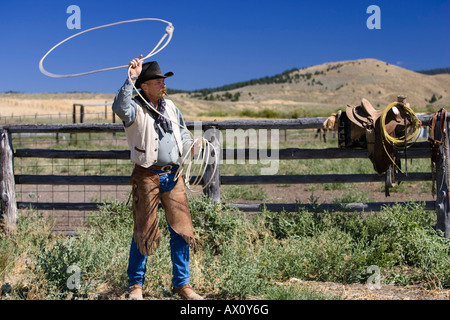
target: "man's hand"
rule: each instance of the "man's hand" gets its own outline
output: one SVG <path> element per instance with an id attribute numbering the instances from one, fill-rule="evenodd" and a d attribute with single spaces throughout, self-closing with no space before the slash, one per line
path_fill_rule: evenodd
<path id="1" fill-rule="evenodd" d="M 134 76 L 138 77 L 140 74 L 142 70 L 142 59 L 143 55 L 142 54 L 138 57 L 140 58 L 136 58 L 130 61 L 129 66 L 129 67 L 131 66 L 130 72 L 130 76 Z"/>

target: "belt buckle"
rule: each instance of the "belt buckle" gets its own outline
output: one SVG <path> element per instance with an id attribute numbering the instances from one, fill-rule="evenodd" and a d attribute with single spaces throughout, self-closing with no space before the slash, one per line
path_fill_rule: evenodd
<path id="1" fill-rule="evenodd" d="M 161 170 L 164 171 L 170 171 L 173 167 L 173 165 L 166 165 L 162 167 Z"/>

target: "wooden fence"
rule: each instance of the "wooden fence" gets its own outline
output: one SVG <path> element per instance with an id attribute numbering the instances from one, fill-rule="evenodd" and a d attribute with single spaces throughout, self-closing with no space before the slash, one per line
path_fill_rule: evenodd
<path id="1" fill-rule="evenodd" d="M 54 125 L 6 125 L 0 128 L 1 134 L 0 157 L 1 164 L 0 185 L 3 219 L 12 226 L 17 218 L 17 210 L 33 207 L 39 210 L 97 210 L 101 203 L 18 202 L 14 199 L 15 184 L 56 185 L 129 185 L 129 176 L 97 176 L 59 175 L 23 175 L 13 174 L 14 157 L 89 159 L 129 159 L 130 154 L 128 150 L 95 151 L 79 150 L 25 149 L 13 149 L 11 135 L 19 133 L 63 133 L 123 132 L 123 126 L 119 124 L 72 124 Z M 359 183 L 385 181 L 385 177 L 377 174 L 339 174 L 311 175 L 268 175 L 246 176 L 225 176 L 220 174 L 219 165 L 211 182 L 204 191 L 214 202 L 220 202 L 220 185 L 227 185 L 330 183 L 336 182 Z M 326 117 L 309 118 L 270 120 L 238 120 L 203 122 L 186 121 L 189 130 L 201 128 L 204 132 L 209 131 L 208 139 L 215 145 L 221 147 L 220 131 L 230 129 L 266 129 L 270 130 L 305 129 L 319 129 Z M 271 211 L 297 211 L 301 208 L 319 211 L 378 211 L 387 206 L 394 205 L 394 202 L 369 202 L 371 203 L 316 204 L 287 203 L 283 204 L 269 203 L 234 204 L 230 205 L 242 211 L 257 211 L 265 208 Z M 277 150 L 279 160 L 367 158 L 367 149 L 343 149 L 339 148 L 311 149 L 288 148 Z M 425 201 L 425 210 L 437 210 L 437 228 L 443 231 L 446 237 L 450 237 L 449 201 L 447 183 L 437 186 L 437 201 Z M 262 159 L 262 150 L 249 148 L 228 150 L 220 148 L 222 161 L 232 156 L 234 160 L 239 155 L 244 155 L 245 159 Z M 430 158 L 430 146 L 428 142 L 418 142 L 408 150 L 408 158 Z M 433 179 L 431 172 L 420 172 L 396 175 L 396 181 L 429 181 Z M 438 165 L 436 181 L 448 181 L 448 155 L 442 156 Z M 431 115 L 420 115 L 419 118 L 424 126 L 430 126 Z M 214 167 L 208 164 L 204 177 L 204 181 L 209 181 Z"/>
<path id="2" fill-rule="evenodd" d="M 79 123 L 84 123 L 85 115 L 85 107 L 91 107 L 104 106 L 104 117 L 106 121 L 108 118 L 108 114 L 111 113 L 112 118 L 112 122 L 115 123 L 116 121 L 116 117 L 115 113 L 111 111 L 111 107 L 109 107 L 113 104 L 111 103 L 106 102 L 102 104 L 78 104 L 80 103 L 73 104 L 73 106 L 72 119 L 73 123 L 77 123 L 77 107 L 80 107 Z"/>

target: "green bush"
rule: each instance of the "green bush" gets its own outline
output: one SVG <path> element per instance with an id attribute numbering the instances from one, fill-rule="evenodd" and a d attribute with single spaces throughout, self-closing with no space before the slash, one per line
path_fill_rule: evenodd
<path id="1" fill-rule="evenodd" d="M 50 245 L 45 239 L 42 239 L 36 253 L 33 272 L 37 275 L 42 275 L 46 282 L 47 294 L 49 298 L 64 298 L 71 291 L 84 296 L 93 291 L 99 283 L 109 281 L 115 284 L 123 283 L 125 277 L 124 273 L 131 235 L 131 227 L 132 219 L 129 209 L 120 203 L 112 203 L 107 206 L 102 207 L 99 212 L 92 215 L 88 218 L 92 228 L 88 231 L 79 230 L 77 236 L 57 236 Z M 79 280 L 79 287 L 77 283 L 75 280 Z M 120 282 L 114 279 L 121 279 Z"/>
<path id="2" fill-rule="evenodd" d="M 91 283 L 89 277 L 94 270 L 96 261 L 100 256 L 93 254 L 93 250 L 84 242 L 77 241 L 77 238 L 58 238 L 51 248 L 46 248 L 43 243 L 36 258 L 35 272 L 39 274 L 43 274 L 45 278 L 47 286 L 47 295 L 50 297 L 61 298 L 66 296 L 69 291 L 74 290 L 80 290 L 87 292 Z M 73 275 L 78 277 L 68 284 L 69 279 Z"/>
<path id="3" fill-rule="evenodd" d="M 239 225 L 246 222 L 238 217 L 239 216 L 227 213 L 223 214 L 220 210 L 219 206 L 210 202 L 205 196 L 202 199 L 194 201 L 190 201 L 190 208 L 192 220 L 195 229 L 196 235 L 204 246 L 208 247 L 215 254 L 222 252 L 223 246 L 228 244 L 230 240 L 234 239 L 239 228 Z"/>
<path id="4" fill-rule="evenodd" d="M 0 234 L 0 280 L 1 282 L 7 272 L 8 269 L 11 268 L 14 262 L 14 247 L 13 243 L 4 236 Z"/>

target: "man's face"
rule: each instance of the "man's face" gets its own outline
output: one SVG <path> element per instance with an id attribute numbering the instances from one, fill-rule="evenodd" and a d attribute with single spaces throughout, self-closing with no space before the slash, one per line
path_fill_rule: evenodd
<path id="1" fill-rule="evenodd" d="M 148 99 L 154 103 L 156 102 L 166 94 L 166 88 L 165 83 L 163 78 L 159 78 L 161 79 L 155 79 L 149 80 L 141 84 L 141 87 Z"/>

